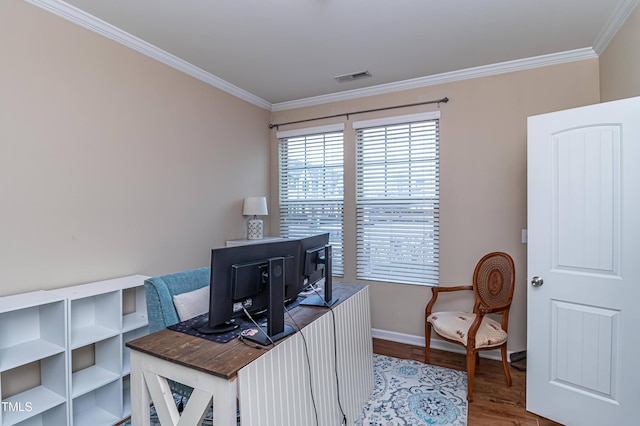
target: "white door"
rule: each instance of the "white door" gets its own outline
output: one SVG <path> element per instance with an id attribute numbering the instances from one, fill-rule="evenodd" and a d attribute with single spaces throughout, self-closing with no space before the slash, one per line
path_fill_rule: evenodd
<path id="1" fill-rule="evenodd" d="M 528 121 L 528 287 L 527 410 L 566 425 L 633 425 L 639 421 L 640 397 L 640 98 L 628 99 L 532 117 Z"/>

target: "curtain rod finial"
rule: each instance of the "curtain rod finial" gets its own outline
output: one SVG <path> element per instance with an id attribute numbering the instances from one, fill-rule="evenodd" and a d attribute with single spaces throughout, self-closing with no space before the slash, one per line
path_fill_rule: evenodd
<path id="1" fill-rule="evenodd" d="M 445 97 L 437 101 L 437 107 L 440 108 L 440 104 L 442 103 L 446 103 L 450 100 L 449 99 L 448 97 Z"/>

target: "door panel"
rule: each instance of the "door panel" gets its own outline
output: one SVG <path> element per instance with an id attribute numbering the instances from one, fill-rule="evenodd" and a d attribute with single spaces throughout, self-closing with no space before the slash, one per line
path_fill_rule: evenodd
<path id="1" fill-rule="evenodd" d="M 540 277 L 544 285 L 528 287 L 527 409 L 544 417 L 569 425 L 634 424 L 640 392 L 640 374 L 635 355 L 640 349 L 640 256 L 640 97 L 531 117 L 528 125 L 528 279 Z"/>
<path id="2" fill-rule="evenodd" d="M 551 322 L 552 326 L 551 347 L 551 369 L 550 380 L 553 384 L 570 388 L 574 391 L 587 393 L 594 397 L 602 397 L 615 401 L 615 394 L 616 387 L 614 382 L 618 368 L 617 339 L 619 312 L 611 310 L 560 301 L 551 301 Z"/>
<path id="3" fill-rule="evenodd" d="M 555 251 L 553 265 L 557 268 L 588 273 L 613 273 L 617 254 L 615 248 L 619 242 L 619 196 L 620 154 L 620 132 L 618 126 L 593 126 L 562 132 L 552 136 L 553 161 L 557 162 L 553 169 L 552 186 L 557 192 L 551 201 L 555 225 L 553 233 Z"/>

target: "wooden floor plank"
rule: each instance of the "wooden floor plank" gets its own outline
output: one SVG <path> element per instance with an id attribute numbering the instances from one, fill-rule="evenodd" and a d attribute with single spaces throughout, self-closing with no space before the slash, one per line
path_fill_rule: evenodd
<path id="1" fill-rule="evenodd" d="M 468 426 L 562 426 L 554 422 L 526 411 L 526 373 L 511 367 L 512 387 L 507 386 L 501 362 L 482 358 L 476 368 L 474 384 L 473 402 L 469 403 L 468 416 Z M 424 362 L 424 348 L 416 346 L 377 339 L 373 339 L 373 353 L 404 359 L 411 359 Z M 431 364 L 458 370 L 466 371 L 464 355 L 431 349 Z"/>

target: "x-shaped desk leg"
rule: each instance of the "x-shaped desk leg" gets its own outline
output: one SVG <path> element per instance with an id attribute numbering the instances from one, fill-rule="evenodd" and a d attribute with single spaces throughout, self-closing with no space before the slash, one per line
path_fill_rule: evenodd
<path id="1" fill-rule="evenodd" d="M 150 426 L 150 419 L 149 400 L 153 402 L 159 419 L 162 425 L 186 426 L 193 426 L 200 425 L 212 403 L 214 408 L 213 413 L 213 420 L 215 425 L 236 425 L 236 415 L 237 380 L 228 380 L 158 358 L 135 350 L 131 350 L 131 399 L 132 411 L 131 416 L 132 426 Z M 181 416 L 178 412 L 167 378 L 194 388 Z"/>

